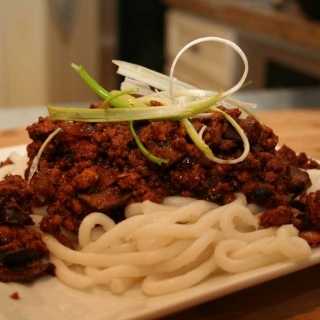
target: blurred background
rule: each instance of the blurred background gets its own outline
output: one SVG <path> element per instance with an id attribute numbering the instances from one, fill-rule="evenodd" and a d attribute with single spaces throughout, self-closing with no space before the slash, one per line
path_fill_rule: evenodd
<path id="1" fill-rule="evenodd" d="M 118 59 L 136 63 L 168 74 L 172 60 L 181 48 L 190 41 L 203 36 L 218 36 L 237 42 L 249 58 L 249 74 L 248 79 L 253 83 L 243 90 L 265 90 L 287 88 L 307 88 L 320 86 L 320 34 L 319 11 L 320 1 L 302 0 L 303 5 L 297 0 L 187 0 L 28 0 L 0 0 L 0 106 L 23 106 L 92 101 L 98 99 L 86 86 L 70 66 L 71 62 L 82 64 L 91 75 L 108 90 L 119 88 L 120 77 L 115 74 L 116 69 L 110 60 Z M 241 76 L 243 68 L 243 62 L 234 51 L 223 45 L 211 42 L 194 46 L 183 55 L 176 68 L 176 77 L 202 88 L 214 90 L 227 89 L 234 85 Z"/>

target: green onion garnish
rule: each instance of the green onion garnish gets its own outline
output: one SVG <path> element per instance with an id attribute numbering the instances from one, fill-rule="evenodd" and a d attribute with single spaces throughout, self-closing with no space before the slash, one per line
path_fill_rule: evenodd
<path id="1" fill-rule="evenodd" d="M 170 161 L 167 159 L 163 159 L 155 156 L 150 153 L 144 146 L 136 133 L 134 129 L 133 122 L 134 121 L 130 121 L 130 129 L 133 136 L 138 147 L 144 156 L 149 160 L 160 165 L 163 163 L 167 163 Z"/>
<path id="2" fill-rule="evenodd" d="M 72 64 L 72 66 L 86 83 L 98 96 L 104 100 L 104 108 L 100 109 L 66 108 L 60 108 L 48 106 L 49 115 L 52 119 L 72 121 L 99 122 L 116 122 L 129 121 L 131 133 L 143 155 L 151 161 L 160 164 L 169 162 L 168 160 L 159 158 L 151 154 L 143 145 L 134 129 L 133 121 L 138 120 L 159 121 L 163 120 L 180 121 L 185 128 L 189 136 L 195 144 L 210 160 L 220 163 L 236 163 L 244 160 L 248 154 L 250 147 L 248 140 L 244 132 L 237 122 L 230 116 L 217 107 L 218 102 L 234 105 L 247 114 L 253 114 L 249 109 L 254 105 L 241 102 L 229 96 L 243 87 L 248 70 L 248 61 L 242 50 L 234 43 L 226 39 L 215 37 L 206 37 L 192 41 L 180 50 L 172 64 L 169 77 L 140 66 L 121 61 L 113 61 L 119 66 L 118 73 L 126 77 L 123 88 L 125 90 L 109 92 L 100 86 L 86 71 L 83 67 Z M 240 56 L 244 63 L 244 72 L 239 82 L 230 89 L 223 92 L 208 91 L 199 89 L 189 84 L 179 81 L 173 77 L 175 66 L 182 53 L 192 46 L 205 41 L 213 41 L 223 43 L 233 48 Z M 207 111 L 222 113 L 238 132 L 243 142 L 244 152 L 239 158 L 230 160 L 216 158 L 208 145 L 203 141 L 202 135 L 206 127 L 204 125 L 198 134 L 188 118 L 197 117 L 206 117 L 210 116 Z M 140 98 L 133 97 L 130 93 L 137 92 L 139 87 L 148 93 Z M 154 100 L 161 102 L 162 106 L 149 107 Z M 160 90 L 152 94 L 152 87 Z M 107 107 L 108 103 L 115 108 Z M 136 88 L 130 88 L 131 84 Z"/>

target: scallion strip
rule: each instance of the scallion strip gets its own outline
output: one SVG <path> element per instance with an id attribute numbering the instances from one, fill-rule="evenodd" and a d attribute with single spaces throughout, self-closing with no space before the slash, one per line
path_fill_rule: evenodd
<path id="1" fill-rule="evenodd" d="M 205 154 L 205 156 L 209 158 L 210 160 L 215 159 L 213 154 L 210 148 L 201 138 L 190 121 L 188 119 L 184 119 L 180 121 L 184 126 L 189 136 L 197 147 Z"/>
<path id="2" fill-rule="evenodd" d="M 111 92 L 106 100 L 104 100 L 104 103 L 107 103 L 116 98 L 133 93 L 137 92 L 140 90 L 137 88 L 132 88 L 130 89 L 118 91 L 114 90 L 116 91 Z M 131 105 L 129 105 L 125 107 L 131 107 Z"/>
<path id="3" fill-rule="evenodd" d="M 213 97 L 204 101 L 198 102 L 194 102 L 194 104 L 180 104 L 167 106 L 151 107 L 146 108 L 142 107 L 130 108 L 113 108 L 99 109 L 77 108 L 68 108 L 47 106 L 50 118 L 56 120 L 78 121 L 91 122 L 117 122 L 139 120 L 181 120 L 185 118 L 189 118 L 201 113 L 205 112 L 219 101 L 223 92 L 219 92 Z"/>
<path id="4" fill-rule="evenodd" d="M 133 121 L 130 121 L 130 130 L 133 136 L 138 147 L 144 156 L 149 160 L 160 165 L 163 163 L 167 163 L 170 161 L 167 159 L 165 159 L 157 157 L 150 153 L 144 146 L 136 133 L 134 129 Z"/>
<path id="5" fill-rule="evenodd" d="M 131 109 L 134 103 L 131 102 L 136 99 L 131 96 L 130 98 L 131 103 L 125 100 L 118 99 L 121 95 L 139 91 L 135 88 L 121 91 L 114 94 L 110 93 L 99 85 L 85 70 L 82 66 L 79 67 L 72 63 L 72 66 L 91 89 L 101 97 L 101 98 L 105 98 L 104 106 L 111 100 L 113 105 L 116 109 L 109 109 L 104 108 L 103 111 L 112 110 L 116 110 L 119 108 L 124 110 L 127 109 Z M 129 121 L 130 125 L 130 129 L 140 151 L 144 154 L 147 159 L 160 165 L 168 162 L 168 160 L 159 158 L 153 155 L 144 147 L 137 134 L 135 133 L 133 125 L 133 121 Z M 140 108 L 142 103 L 138 100 L 138 104 Z M 91 111 L 97 110 L 99 109 L 91 109 Z M 142 107 L 143 109 L 147 108 Z"/>
<path id="6" fill-rule="evenodd" d="M 116 60 L 111 61 L 119 67 L 117 73 L 121 75 L 135 80 L 140 81 L 148 85 L 161 90 L 167 90 L 170 84 L 170 81 L 173 81 L 173 85 L 174 89 L 181 89 L 186 88 L 190 89 L 195 87 L 187 83 L 178 80 L 174 78 L 173 79 L 163 74 L 147 68 L 142 66 L 131 63 L 124 61 Z"/>
<path id="7" fill-rule="evenodd" d="M 118 96 L 122 98 L 120 99 L 124 101 L 131 107 L 148 107 L 149 105 L 140 100 L 139 100 L 130 94 L 125 94 L 121 95 L 121 94 Z M 140 89 L 136 88 L 130 88 L 132 89 L 120 90 L 122 91 L 114 90 L 110 92 L 113 96 L 113 94 L 128 92 L 134 89 L 138 89 L 140 93 Z M 137 91 L 135 91 L 130 92 L 133 93 Z"/>
<path id="8" fill-rule="evenodd" d="M 110 96 L 110 93 L 97 83 L 87 72 L 82 65 L 79 66 L 73 63 L 71 65 L 73 69 L 77 70 L 76 71 L 86 84 L 102 99 L 105 100 Z M 114 98 L 112 101 L 112 105 L 118 108 L 125 108 L 130 107 L 127 102 L 118 97 L 119 98 Z M 132 102 L 134 105 L 134 97 L 132 97 Z"/>
<path id="9" fill-rule="evenodd" d="M 217 108 L 211 108 L 211 110 L 217 112 L 222 113 L 225 117 L 236 130 L 240 136 L 243 142 L 244 151 L 243 152 L 241 156 L 235 159 L 222 159 L 215 157 L 211 159 L 213 161 L 218 163 L 227 164 L 234 164 L 243 161 L 247 157 L 250 150 L 250 144 L 248 139 L 243 130 L 237 122 L 229 115 L 227 113 L 216 107 Z"/>
<path id="10" fill-rule="evenodd" d="M 217 94 L 217 92 L 205 90 L 197 89 L 184 89 L 178 90 L 173 91 L 173 96 L 176 101 L 182 98 L 193 98 L 194 101 L 201 101 L 209 98 Z M 227 97 L 221 100 L 221 104 L 226 106 L 231 105 L 238 108 L 249 115 L 253 116 L 256 120 L 260 122 L 259 118 L 249 109 L 255 108 L 257 106 L 255 103 L 251 103 L 243 102 L 234 98 Z M 168 98 L 169 96 L 169 91 L 160 91 L 162 92 L 157 92 L 149 95 L 137 98 L 137 100 L 144 102 L 146 104 L 150 103 L 150 101 L 155 100 L 160 102 L 165 105 L 169 105 L 172 101 Z"/>
<path id="11" fill-rule="evenodd" d="M 36 172 L 38 172 L 38 164 L 42 154 L 44 150 L 50 141 L 62 130 L 61 128 L 57 128 L 56 130 L 49 135 L 42 145 L 37 154 L 34 158 L 31 165 L 29 172 L 28 179 L 28 183 L 29 185 L 30 181 Z"/>

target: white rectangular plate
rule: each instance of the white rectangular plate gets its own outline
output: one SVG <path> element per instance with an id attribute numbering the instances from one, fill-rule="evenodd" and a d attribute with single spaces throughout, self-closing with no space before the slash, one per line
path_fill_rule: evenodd
<path id="1" fill-rule="evenodd" d="M 135 286 L 123 295 L 119 296 L 112 294 L 108 289 L 98 288 L 88 291 L 78 291 L 66 286 L 53 277 L 45 277 L 28 286 L 15 283 L 0 283 L 0 320 L 68 320 L 72 319 L 93 320 L 111 319 L 116 320 L 131 319 L 149 319 L 167 315 L 240 290 L 280 277 L 311 266 L 320 262 L 320 248 L 314 248 L 310 259 L 306 261 L 295 263 L 288 261 L 281 262 L 255 270 L 235 275 L 226 273 L 210 277 L 198 285 L 183 291 L 158 297 L 148 297 L 142 294 L 139 286 Z M 0 149 L 0 160 L 4 160 L 11 152 L 15 151 L 22 155 L 25 153 L 25 146 L 17 146 Z M 10 297 L 16 291 L 21 299 L 15 300 Z"/>

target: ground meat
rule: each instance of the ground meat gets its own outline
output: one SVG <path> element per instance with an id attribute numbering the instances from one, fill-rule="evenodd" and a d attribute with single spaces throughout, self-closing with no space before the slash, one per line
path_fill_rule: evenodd
<path id="1" fill-rule="evenodd" d="M 286 224 L 290 224 L 292 220 L 294 214 L 293 210 L 289 207 L 285 206 L 280 206 L 274 209 L 264 211 L 260 218 L 260 223 L 262 226 L 267 228 L 273 226 L 280 226 Z"/>
<path id="2" fill-rule="evenodd" d="M 299 232 L 299 237 L 300 237 L 304 239 L 311 245 L 316 245 L 320 243 L 320 233 L 316 231 L 301 231 L 303 232 Z"/>
<path id="3" fill-rule="evenodd" d="M 312 159 L 311 159 L 304 153 L 297 153 L 288 147 L 289 146 L 283 145 L 277 152 L 277 158 L 281 160 L 281 161 L 299 168 L 306 169 L 320 169 L 320 164 L 316 161 Z"/>
<path id="4" fill-rule="evenodd" d="M 48 251 L 45 244 L 41 238 L 41 234 L 33 230 L 28 230 L 23 227 L 16 227 L 0 225 L 0 281 L 5 282 L 13 281 L 16 282 L 29 282 L 45 274 L 54 274 L 54 266 L 46 261 Z"/>
<path id="5" fill-rule="evenodd" d="M 50 133 L 60 127 L 62 130 L 46 147 L 39 162 L 39 172 L 31 181 L 31 186 L 34 190 L 32 206 L 48 205 L 48 216 L 43 219 L 41 226 L 43 231 L 56 234 L 61 226 L 76 233 L 81 222 L 88 213 L 98 210 L 107 214 L 118 221 L 123 219 L 124 205 L 149 199 L 160 204 L 165 196 L 178 195 L 204 199 L 223 204 L 233 201 L 235 192 L 243 192 L 247 197 L 249 202 L 254 202 L 271 209 L 288 206 L 293 189 L 303 190 L 310 184 L 310 180 L 297 169 L 293 168 L 291 162 L 297 163 L 297 158 L 292 159 L 291 152 L 282 150 L 279 156 L 275 150 L 278 138 L 271 129 L 261 124 L 251 116 L 240 118 L 241 113 L 239 109 L 227 109 L 220 107 L 240 124 L 249 140 L 251 148 L 247 158 L 238 164 L 218 164 L 206 158 L 190 139 L 183 125 L 178 121 L 161 121 L 155 122 L 135 121 L 135 129 L 141 141 L 150 153 L 158 157 L 167 159 L 169 162 L 160 166 L 150 161 L 140 152 L 130 131 L 129 123 L 93 123 L 53 121 L 48 118 L 40 118 L 38 122 L 26 128 L 33 142 L 27 148 L 31 162 Z M 199 131 L 206 126 L 203 136 L 204 141 L 209 145 L 215 156 L 224 159 L 233 159 L 242 155 L 243 143 L 239 135 L 221 113 L 212 113 L 211 118 L 191 119 L 194 128 Z"/>
<path id="6" fill-rule="evenodd" d="M 28 230 L 22 227 L 12 227 L 1 225 L 0 228 L 0 254 L 12 251 L 19 251 L 24 249 L 28 249 L 28 250 L 41 252 L 43 254 L 48 253 L 45 245 L 41 238 L 41 234 L 33 230 Z"/>
<path id="7" fill-rule="evenodd" d="M 0 281 L 5 282 L 13 281 L 18 282 L 29 282 L 43 275 L 54 273 L 54 266 L 46 261 L 48 252 L 45 244 L 42 240 L 40 233 L 33 230 L 26 229 L 25 226 L 35 224 L 30 216 L 33 193 L 32 188 L 28 185 L 26 181 L 19 176 L 13 176 L 9 175 L 2 181 L 0 181 Z"/>
<path id="8" fill-rule="evenodd" d="M 312 222 L 312 223 L 316 230 L 320 231 L 320 190 L 317 191 L 312 193 L 307 196 L 306 201 L 305 214 L 309 217 Z"/>
<path id="9" fill-rule="evenodd" d="M 2 181 L 0 181 L 0 225 L 21 226 L 27 225 L 31 225 L 34 223 L 30 217 L 31 209 L 31 200 L 33 195 L 32 188 L 28 185 L 26 181 L 19 176 L 13 176 L 9 175 Z"/>
<path id="10" fill-rule="evenodd" d="M 42 276 L 44 276 L 48 275 L 53 276 L 55 271 L 55 267 L 52 263 L 48 262 L 44 262 L 46 263 L 42 263 L 34 264 L 36 265 L 30 267 L 26 267 L 22 269 L 12 269 L 1 266 L 0 267 L 0 281 L 3 282 L 18 282 L 25 283 L 32 282 L 38 278 Z"/>
<path id="11" fill-rule="evenodd" d="M 28 145 L 29 167 L 25 174 L 27 179 L 31 163 L 50 134 L 60 127 L 61 130 L 46 146 L 39 160 L 38 170 L 29 183 L 17 176 L 9 176 L 0 183 L 0 281 L 13 281 L 26 282 L 46 274 L 54 274 L 54 266 L 46 262 L 47 250 L 38 232 L 28 230 L 24 227 L 33 223 L 30 217 L 32 207 L 47 206 L 47 214 L 40 223 L 41 231 L 52 234 L 68 248 L 73 248 L 73 244 L 60 231 L 62 227 L 76 234 L 84 217 L 92 211 L 99 211 L 108 215 L 117 222 L 124 219 L 124 207 L 129 204 L 146 200 L 161 203 L 164 197 L 176 195 L 208 200 L 220 204 L 226 204 L 234 201 L 236 192 L 245 193 L 249 203 L 255 203 L 267 209 L 261 217 L 261 225 L 266 227 L 292 223 L 307 237 L 306 230 L 312 230 L 318 236 L 320 229 L 320 192 L 301 197 L 297 202 L 302 208 L 293 207 L 292 195 L 303 193 L 310 184 L 309 176 L 299 168 L 319 168 L 319 165 L 304 154 L 297 155 L 286 146 L 276 151 L 278 138 L 271 129 L 260 123 L 252 116 L 242 118 L 240 109 L 227 109 L 220 107 L 242 127 L 250 143 L 250 151 L 245 160 L 236 164 L 224 164 L 213 162 L 205 157 L 189 137 L 184 126 L 178 121 L 135 121 L 134 126 L 138 137 L 149 152 L 155 156 L 169 160 L 160 166 L 150 161 L 141 153 L 130 131 L 129 123 L 95 123 L 56 121 L 42 117 L 27 129 L 32 142 Z M 243 143 L 238 133 L 222 113 L 214 112 L 207 118 L 195 118 L 190 120 L 198 133 L 204 126 L 203 139 L 216 157 L 227 160 L 240 157 L 243 152 Z M 100 104 L 90 108 L 101 108 Z"/>

